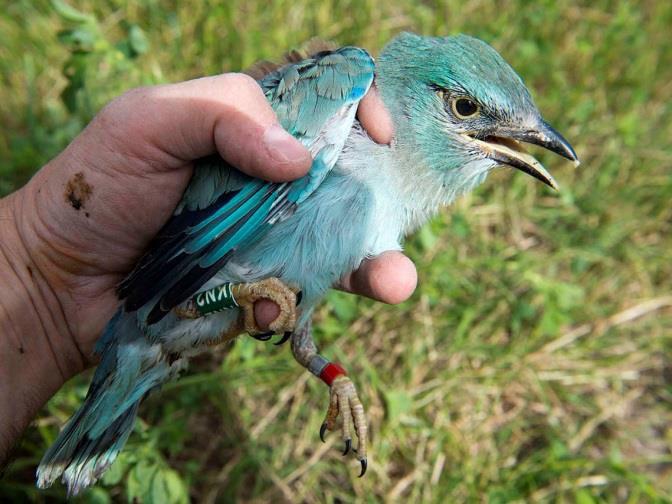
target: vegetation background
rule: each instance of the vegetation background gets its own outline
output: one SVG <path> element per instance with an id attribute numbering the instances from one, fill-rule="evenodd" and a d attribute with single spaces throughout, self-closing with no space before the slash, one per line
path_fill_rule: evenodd
<path id="1" fill-rule="evenodd" d="M 357 479 L 357 462 L 340 456 L 337 434 L 321 445 L 317 435 L 327 404 L 327 390 L 294 363 L 287 348 L 277 348 L 246 338 L 197 360 L 187 375 L 147 400 L 126 450 L 100 484 L 81 498 L 83 502 L 137 501 L 146 502 L 338 502 L 398 500 L 421 502 L 672 502 L 672 173 L 672 2 L 441 1 L 379 0 L 212 0 L 76 1 L 4 1 L 0 16 L 0 195 L 14 190 L 69 142 L 105 102 L 133 86 L 173 81 L 244 68 L 259 59 L 271 59 L 315 36 L 369 48 L 375 54 L 401 29 L 439 36 L 463 31 L 492 43 L 525 79 L 546 117 L 573 143 L 584 163 L 577 169 L 555 156 L 540 155 L 562 186 L 555 194 L 530 178 L 504 170 L 423 228 L 407 243 L 407 251 L 418 264 L 421 284 L 411 300 L 394 308 L 335 292 L 319 312 L 317 334 L 326 354 L 348 365 L 372 422 L 370 469 L 365 479 Z M 32 474 L 42 454 L 84 396 L 90 375 L 75 379 L 50 402 L 27 433 L 0 481 L 0 500 L 64 501 L 63 488 L 36 491 Z"/>

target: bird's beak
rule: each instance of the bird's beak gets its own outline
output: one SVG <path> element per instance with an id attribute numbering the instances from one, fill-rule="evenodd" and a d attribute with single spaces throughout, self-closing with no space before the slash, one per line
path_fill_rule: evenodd
<path id="1" fill-rule="evenodd" d="M 471 141 L 476 142 L 478 146 L 485 154 L 489 158 L 499 163 L 508 165 L 518 169 L 534 177 L 553 188 L 557 190 L 558 186 L 551 174 L 532 156 L 525 151 L 521 142 L 537 145 L 545 148 L 574 162 L 577 167 L 580 162 L 574 150 L 567 140 L 558 132 L 541 119 L 538 126 L 534 128 L 521 129 L 513 127 L 502 127 L 482 138 L 470 135 Z"/>

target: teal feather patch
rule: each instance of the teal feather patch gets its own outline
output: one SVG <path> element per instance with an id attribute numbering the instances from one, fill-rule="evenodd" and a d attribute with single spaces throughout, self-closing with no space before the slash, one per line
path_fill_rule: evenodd
<path id="1" fill-rule="evenodd" d="M 360 48 L 346 47 L 319 53 L 308 59 L 279 68 L 262 79 L 260 84 L 278 116 L 280 123 L 306 146 L 314 156 L 313 166 L 306 176 L 291 183 L 277 184 L 260 181 L 244 176 L 221 160 L 218 166 L 211 157 L 205 160 L 205 175 L 200 174 L 201 166 L 196 167 L 194 179 L 187 190 L 174 219 L 188 223 L 182 227 L 171 221 L 165 226 L 169 233 L 161 233 L 156 245 L 121 286 L 118 292 L 128 310 L 136 310 L 148 303 L 155 303 L 147 318 L 148 323 L 156 323 L 175 306 L 189 298 L 213 275 L 222 268 L 234 252 L 246 249 L 262 236 L 274 224 L 290 217 L 301 203 L 317 189 L 336 162 L 353 124 L 356 106 L 372 84 L 374 73 L 374 62 L 367 52 Z M 194 212 L 208 212 L 197 222 L 192 222 L 189 215 Z M 230 190 L 231 198 L 221 198 Z"/>

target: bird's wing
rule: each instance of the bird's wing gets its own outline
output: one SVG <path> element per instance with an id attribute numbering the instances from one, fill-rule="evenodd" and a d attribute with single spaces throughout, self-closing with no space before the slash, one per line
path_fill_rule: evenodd
<path id="1" fill-rule="evenodd" d="M 374 61 L 365 50 L 354 47 L 346 47 L 333 51 L 321 52 L 303 61 L 285 66 L 269 74 L 260 81 L 260 85 L 275 111 L 282 126 L 304 144 L 313 155 L 313 164 L 307 175 L 293 182 L 271 183 L 249 177 L 228 166 L 220 159 L 211 157 L 200 164 L 175 214 L 166 225 L 135 269 L 119 286 L 118 293 L 128 311 L 136 310 L 152 300 L 154 304 L 147 318 L 147 324 L 157 322 L 174 307 L 190 297 L 228 261 L 234 252 L 247 246 L 266 232 L 271 225 L 292 215 L 299 204 L 312 194 L 335 164 L 351 130 L 357 105 L 369 89 L 374 75 Z"/>

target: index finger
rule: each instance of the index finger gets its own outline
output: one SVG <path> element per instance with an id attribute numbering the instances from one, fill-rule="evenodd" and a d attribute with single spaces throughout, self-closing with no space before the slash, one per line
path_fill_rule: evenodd
<path id="1" fill-rule="evenodd" d="M 339 287 L 345 291 L 361 295 L 390 304 L 397 304 L 403 302 L 411 296 L 417 285 L 417 273 L 413 262 L 401 252 L 395 251 L 387 251 L 373 258 L 366 259 L 357 270 L 341 279 Z"/>
<path id="2" fill-rule="evenodd" d="M 380 144 L 388 144 L 392 141 L 394 133 L 394 127 L 388 111 L 374 83 L 370 89 L 366 96 L 360 102 L 357 112 L 357 116 L 360 122 L 372 139 Z"/>

